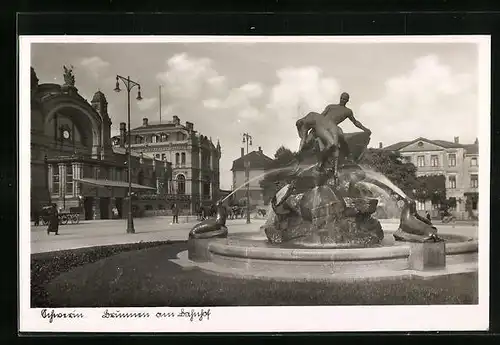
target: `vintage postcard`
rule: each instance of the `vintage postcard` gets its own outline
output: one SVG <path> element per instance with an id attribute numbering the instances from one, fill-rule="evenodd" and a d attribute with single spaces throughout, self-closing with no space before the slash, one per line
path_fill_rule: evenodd
<path id="1" fill-rule="evenodd" d="M 19 241 L 20 283 L 19 332 L 323 332 L 487 330 L 489 321 L 490 42 L 490 36 L 345 36 L 341 37 L 177 36 L 21 36 L 19 72 L 20 218 Z"/>

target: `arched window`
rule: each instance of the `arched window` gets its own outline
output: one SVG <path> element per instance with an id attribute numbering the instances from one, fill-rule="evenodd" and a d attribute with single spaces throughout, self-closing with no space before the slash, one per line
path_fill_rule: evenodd
<path id="1" fill-rule="evenodd" d="M 168 140 L 167 134 L 163 133 L 161 133 L 161 142 L 163 142 L 167 141 L 167 138 Z"/>
<path id="2" fill-rule="evenodd" d="M 177 167 L 180 163 L 180 157 L 179 153 L 176 153 L 175 155 L 176 159 L 175 157 L 175 163 Z"/>
<path id="3" fill-rule="evenodd" d="M 186 163 L 186 153 L 182 152 L 184 153 L 181 153 L 181 165 L 185 165 Z"/>
<path id="4" fill-rule="evenodd" d="M 177 175 L 177 194 L 185 195 L 185 176 L 181 174 Z"/>
<path id="5" fill-rule="evenodd" d="M 157 136 L 156 135 L 152 135 L 151 138 L 151 142 L 153 143 L 157 143 Z"/>

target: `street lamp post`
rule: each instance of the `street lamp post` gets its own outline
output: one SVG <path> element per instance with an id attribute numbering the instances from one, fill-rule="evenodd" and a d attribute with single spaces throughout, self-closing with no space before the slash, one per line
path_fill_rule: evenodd
<path id="1" fill-rule="evenodd" d="M 141 88 L 140 84 L 136 82 L 131 80 L 129 76 L 125 77 L 118 75 L 116 77 L 116 86 L 114 91 L 119 92 L 121 91 L 119 84 L 120 79 L 124 84 L 127 91 L 127 113 L 128 129 L 127 138 L 128 146 L 127 144 L 128 156 L 128 206 L 127 229 L 127 233 L 135 233 L 132 212 L 132 201 L 131 160 L 131 141 L 130 106 L 130 93 L 132 89 L 136 86 L 138 87 L 138 91 L 137 100 L 142 100 L 141 93 Z"/>
<path id="2" fill-rule="evenodd" d="M 250 224 L 250 196 L 249 179 L 249 175 L 250 163 L 247 159 L 248 159 L 248 157 L 246 158 L 244 163 L 245 169 L 245 177 L 247 185 L 246 186 L 247 211 L 246 218 L 247 218 L 245 223 Z M 246 145 L 246 154 L 248 155 L 249 151 L 249 146 L 252 146 L 252 137 L 249 133 L 244 133 L 242 142 L 247 144 Z"/>

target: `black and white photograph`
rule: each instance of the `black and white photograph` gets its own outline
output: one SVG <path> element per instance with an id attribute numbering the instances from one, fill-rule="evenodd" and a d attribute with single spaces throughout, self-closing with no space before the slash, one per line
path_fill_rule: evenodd
<path id="1" fill-rule="evenodd" d="M 32 332 L 274 332 L 487 330 L 489 322 L 490 36 L 22 36 L 19 67 L 20 221 L 20 331 Z"/>

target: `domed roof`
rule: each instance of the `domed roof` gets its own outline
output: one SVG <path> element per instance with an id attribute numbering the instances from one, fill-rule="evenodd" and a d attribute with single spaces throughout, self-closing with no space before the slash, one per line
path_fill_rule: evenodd
<path id="1" fill-rule="evenodd" d="M 99 89 L 94 95 L 91 102 L 93 103 L 96 102 L 107 102 L 105 95 Z"/>

